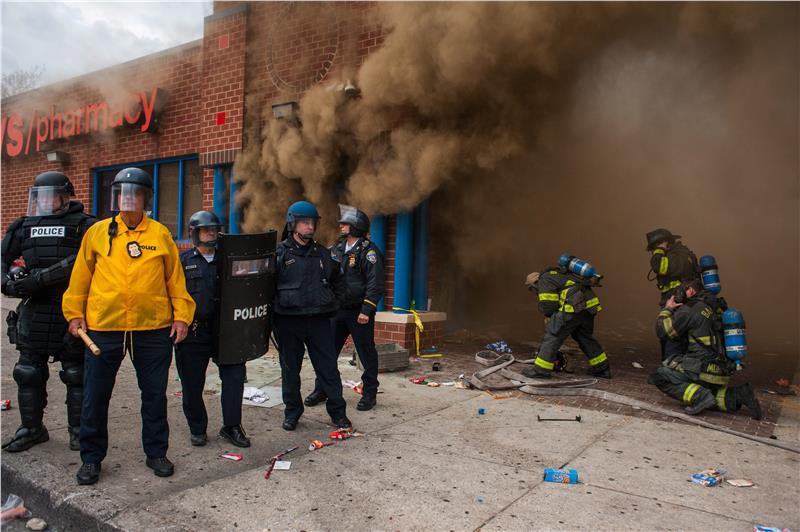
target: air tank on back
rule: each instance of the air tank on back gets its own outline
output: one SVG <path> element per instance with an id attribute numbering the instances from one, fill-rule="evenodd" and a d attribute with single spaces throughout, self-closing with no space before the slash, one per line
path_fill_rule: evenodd
<path id="1" fill-rule="evenodd" d="M 710 255 L 705 255 L 700 258 L 699 263 L 701 270 L 701 276 L 704 289 L 715 295 L 720 293 L 721 289 L 721 284 L 718 269 L 715 258 Z"/>
<path id="2" fill-rule="evenodd" d="M 597 273 L 591 264 L 574 256 L 564 253 L 559 258 L 558 262 L 559 266 L 585 279 L 600 278 L 603 277 Z"/>
<path id="3" fill-rule="evenodd" d="M 745 331 L 745 322 L 742 314 L 738 309 L 730 308 L 723 313 L 722 317 L 725 351 L 727 358 L 734 361 L 738 364 L 747 354 L 747 349 Z"/>

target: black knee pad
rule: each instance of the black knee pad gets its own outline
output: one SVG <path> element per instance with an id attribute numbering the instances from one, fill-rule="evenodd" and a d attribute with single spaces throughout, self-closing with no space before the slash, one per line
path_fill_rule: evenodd
<path id="1" fill-rule="evenodd" d="M 81 364 L 65 367 L 58 373 L 63 383 L 69 386 L 83 386 L 83 365 Z"/>
<path id="2" fill-rule="evenodd" d="M 15 366 L 13 372 L 13 376 L 18 385 L 26 386 L 34 386 L 46 384 L 48 374 L 45 368 L 28 363 L 22 362 L 18 362 Z"/>

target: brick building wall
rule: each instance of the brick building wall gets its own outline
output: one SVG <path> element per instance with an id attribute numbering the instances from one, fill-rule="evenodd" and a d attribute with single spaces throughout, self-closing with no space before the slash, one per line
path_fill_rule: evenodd
<path id="1" fill-rule="evenodd" d="M 199 146 L 199 123 L 200 79 L 202 64 L 202 50 L 200 40 L 156 54 L 5 99 L 2 103 L 2 114 L 5 118 L 17 112 L 27 121 L 35 110 L 40 115 L 70 111 L 89 104 L 106 101 L 114 103 L 132 93 L 160 88 L 168 92 L 166 107 L 159 120 L 159 133 L 141 132 L 139 128 L 124 127 L 48 142 L 39 152 L 33 148 L 14 157 L 4 155 L 0 168 L 2 175 L 2 197 L 0 222 L 4 231 L 13 220 L 26 212 L 28 188 L 36 175 L 47 170 L 65 171 L 75 185 L 77 200 L 83 202 L 88 212 L 92 211 L 92 168 L 96 167 L 197 153 Z M 69 153 L 70 161 L 67 165 L 47 162 L 46 151 L 59 150 Z"/>

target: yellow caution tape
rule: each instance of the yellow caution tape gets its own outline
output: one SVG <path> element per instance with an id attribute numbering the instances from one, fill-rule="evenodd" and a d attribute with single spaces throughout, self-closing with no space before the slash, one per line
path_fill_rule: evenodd
<path id="1" fill-rule="evenodd" d="M 413 314 L 416 328 L 415 327 L 415 332 L 416 354 L 419 359 L 420 355 L 420 334 L 424 329 L 422 321 L 417 312 L 413 310 L 400 308 L 396 307 L 392 307 L 392 310 L 397 311 L 402 311 L 407 312 Z"/>

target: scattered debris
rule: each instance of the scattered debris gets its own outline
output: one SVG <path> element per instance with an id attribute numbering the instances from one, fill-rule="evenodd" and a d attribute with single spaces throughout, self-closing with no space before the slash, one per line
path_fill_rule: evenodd
<path id="1" fill-rule="evenodd" d="M 431 381 L 432 382 L 428 382 L 427 385 L 429 387 L 437 387 L 441 386 L 440 383 Z"/>
<path id="2" fill-rule="evenodd" d="M 753 481 L 746 479 L 726 479 L 726 483 L 736 487 L 750 487 L 754 486 Z"/>
<path id="3" fill-rule="evenodd" d="M 1 401 L 0 404 L 0 410 L 10 410 L 11 406 L 11 401 L 10 399 L 6 399 Z"/>
<path id="4" fill-rule="evenodd" d="M 273 470 L 290 470 L 292 461 L 279 461 L 281 460 L 277 461 L 276 460 Z"/>
<path id="5" fill-rule="evenodd" d="M 449 381 L 447 382 L 441 382 L 440 385 L 443 386 L 454 386 L 457 384 L 453 381 Z"/>
<path id="6" fill-rule="evenodd" d="M 308 450 L 311 451 L 323 448 L 324 447 L 330 446 L 335 444 L 335 442 L 325 442 L 325 443 L 319 440 L 314 440 L 308 445 Z"/>
<path id="7" fill-rule="evenodd" d="M 641 364 L 637 362 L 633 362 L 632 365 L 635 368 L 640 369 L 644 369 L 644 366 Z"/>
<path id="8" fill-rule="evenodd" d="M 28 520 L 26 524 L 26 528 L 31 530 L 40 531 L 47 529 L 48 525 L 46 521 L 40 518 L 33 518 Z"/>
<path id="9" fill-rule="evenodd" d="M 788 528 L 770 527 L 762 525 L 754 525 L 753 532 L 790 532 Z"/>
<path id="10" fill-rule="evenodd" d="M 409 379 L 411 383 L 418 384 L 427 384 L 428 381 L 427 381 L 425 377 L 415 377 Z"/>
<path id="11" fill-rule="evenodd" d="M 775 381 L 775 384 L 782 387 L 789 387 L 791 383 L 789 379 L 785 378 L 780 378 Z"/>
<path id="12" fill-rule="evenodd" d="M 243 398 L 256 403 L 263 403 L 269 400 L 269 396 L 263 391 L 258 388 L 252 387 L 245 387 L 243 391 Z"/>
<path id="13" fill-rule="evenodd" d="M 480 417 L 481 416 L 485 415 L 486 411 L 484 407 L 480 407 L 479 409 L 478 407 L 477 413 Z"/>
<path id="14" fill-rule="evenodd" d="M 485 502 L 484 501 L 484 497 L 480 496 L 476 497 L 476 502 L 481 503 Z"/>
<path id="15" fill-rule="evenodd" d="M 268 480 L 279 459 L 288 454 L 292 452 L 298 448 L 298 446 L 295 446 L 275 455 L 271 460 L 264 474 L 264 479 Z"/>
<path id="16" fill-rule="evenodd" d="M 363 436 L 363 433 L 353 431 L 351 427 L 350 429 L 338 429 L 329 433 L 329 438 L 336 440 L 343 440 L 348 439 L 351 437 L 359 437 Z"/>
<path id="17" fill-rule="evenodd" d="M 422 349 L 422 352 L 427 353 L 436 353 L 438 350 L 437 346 L 434 345 L 429 348 L 426 349 Z"/>
<path id="18" fill-rule="evenodd" d="M 182 397 L 182 390 L 181 390 L 174 392 L 174 396 L 178 397 Z"/>
<path id="19" fill-rule="evenodd" d="M 500 340 L 486 345 L 485 348 L 494 352 L 503 354 L 508 353 L 512 353 L 512 350 L 504 340 Z"/>
<path id="20" fill-rule="evenodd" d="M 581 422 L 581 415 L 576 415 L 573 420 L 573 418 L 542 418 L 541 416 L 537 415 L 537 421 L 541 422 L 544 421 L 570 421 Z"/>
<path id="21" fill-rule="evenodd" d="M 432 358 L 442 357 L 443 355 L 439 353 L 434 353 L 436 354 L 431 354 L 419 355 L 420 360 L 421 359 L 425 359 Z"/>
<path id="22" fill-rule="evenodd" d="M 691 479 L 692 482 L 698 484 L 708 487 L 719 486 L 725 479 L 724 475 L 728 472 L 726 470 L 718 468 L 710 468 L 698 473 L 692 474 Z"/>
<path id="23" fill-rule="evenodd" d="M 441 371 L 441 363 L 439 362 L 434 362 L 432 365 L 432 371 L 437 372 Z"/>
<path id="24" fill-rule="evenodd" d="M 237 462 L 242 460 L 243 458 L 244 457 L 240 454 L 234 453 L 224 453 L 219 455 L 220 458 L 228 459 L 230 460 L 237 461 Z"/>
<path id="25" fill-rule="evenodd" d="M 30 513 L 24 506 L 24 500 L 17 495 L 10 493 L 0 509 L 0 521 L 5 522 L 8 520 L 18 518 L 26 518 L 30 517 Z"/>
<path id="26" fill-rule="evenodd" d="M 544 471 L 544 481 L 548 482 L 557 483 L 577 484 L 579 482 L 577 470 L 573 469 L 562 470 L 550 468 L 546 468 Z"/>

